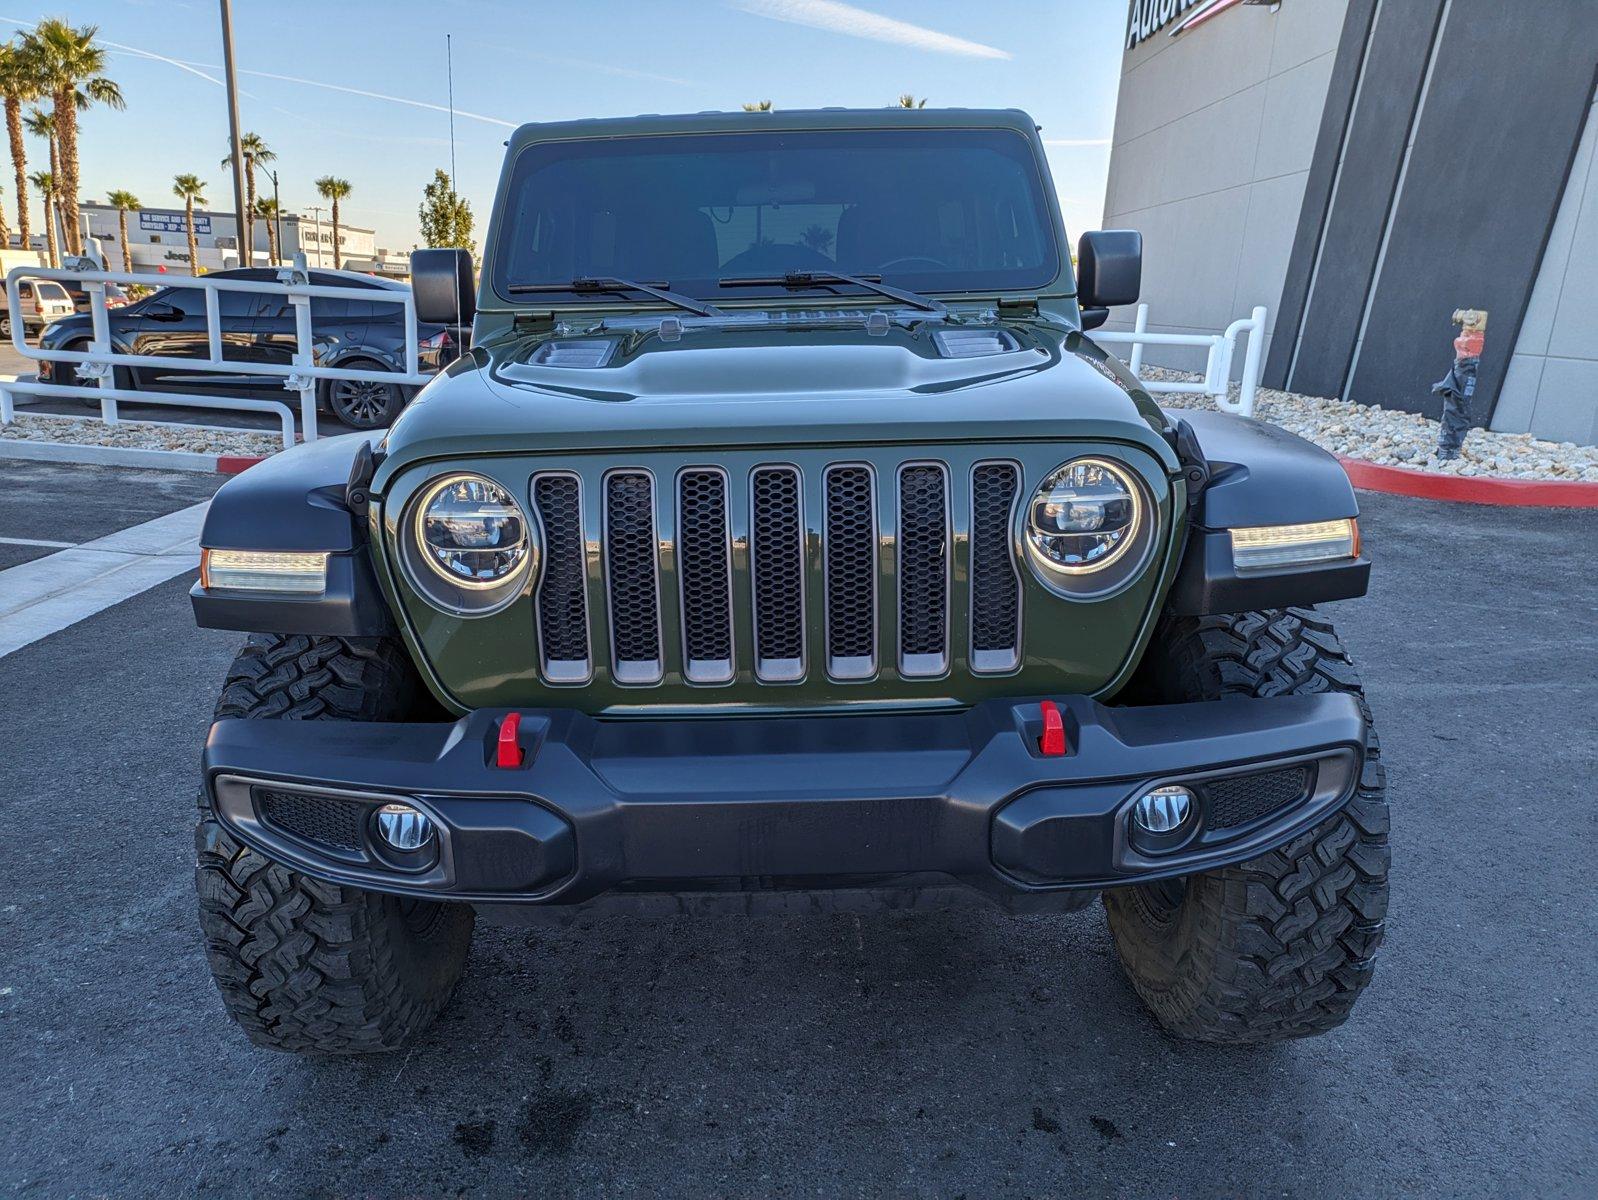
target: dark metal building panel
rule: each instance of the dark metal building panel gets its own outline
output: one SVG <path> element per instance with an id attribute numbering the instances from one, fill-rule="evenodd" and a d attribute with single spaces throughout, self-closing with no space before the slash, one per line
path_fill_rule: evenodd
<path id="1" fill-rule="evenodd" d="M 1350 0 L 1345 16 L 1287 269 L 1262 382 L 1268 387 L 1284 388 L 1306 306 L 1316 259 L 1330 206 L 1371 26 L 1377 7 L 1377 0 Z"/>
<path id="2" fill-rule="evenodd" d="M 1411 155 L 1408 180 L 1394 213 L 1394 227 L 1349 393 L 1357 401 L 1437 415 L 1441 405 L 1428 389 L 1448 366 L 1452 310 L 1463 307 L 1485 308 L 1491 316 L 1478 384 L 1477 416 L 1486 419 L 1502 384 L 1593 95 L 1598 57 L 1598 23 L 1591 0 L 1546 0 L 1533 8 L 1487 0 L 1453 0 Z"/>
<path id="3" fill-rule="evenodd" d="M 1319 396 L 1340 396 L 1344 390 L 1364 314 L 1364 302 L 1375 279 L 1379 255 L 1424 83 L 1429 54 L 1444 7 L 1443 0 L 1409 0 L 1381 5 L 1366 47 L 1363 73 L 1349 122 L 1338 181 L 1327 216 L 1316 262 L 1310 262 L 1313 277 L 1287 387 L 1291 390 Z"/>

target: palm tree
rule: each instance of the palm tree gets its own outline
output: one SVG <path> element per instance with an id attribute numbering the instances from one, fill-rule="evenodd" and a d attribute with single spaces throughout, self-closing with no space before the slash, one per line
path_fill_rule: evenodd
<path id="1" fill-rule="evenodd" d="M 28 178 L 39 192 L 44 202 L 48 261 L 52 268 L 60 266 L 52 209 L 55 202 L 55 178 L 51 172 L 35 172 Z"/>
<path id="2" fill-rule="evenodd" d="M 0 45 L 0 94 L 3 98 L 16 190 L 20 244 L 26 250 L 31 240 L 26 149 L 23 137 L 23 104 L 30 104 L 40 97 L 39 65 L 23 43 L 12 41 Z"/>
<path id="3" fill-rule="evenodd" d="M 53 181 L 60 180 L 58 144 L 55 134 L 55 124 L 50 115 L 37 107 L 30 109 L 23 123 L 30 134 L 45 139 L 48 145 L 49 172 L 45 173 Z M 49 193 L 41 195 L 43 214 L 50 242 L 54 241 L 55 228 L 58 222 L 60 198 L 53 185 Z M 31 177 L 36 181 L 39 173 Z"/>
<path id="4" fill-rule="evenodd" d="M 119 212 L 119 235 L 122 247 L 122 257 L 125 272 L 132 273 L 131 249 L 128 235 L 127 212 L 140 210 L 142 206 L 137 197 L 129 191 L 118 189 L 108 193 L 107 199 Z"/>
<path id="5" fill-rule="evenodd" d="M 79 189 L 78 112 L 96 102 L 117 110 L 126 107 L 119 86 L 104 74 L 108 51 L 95 43 L 98 27 L 90 25 L 74 27 L 61 18 L 42 19 L 26 40 L 36 48 L 45 92 L 51 96 L 60 160 L 62 206 L 70 252 L 81 255 L 81 234 L 79 228 Z"/>
<path id="6" fill-rule="evenodd" d="M 244 240 L 240 244 L 248 249 L 241 257 L 241 266 L 253 265 L 253 225 L 258 212 L 254 171 L 257 163 L 267 163 L 275 161 L 275 154 L 258 134 L 246 131 L 240 139 L 244 156 L 246 194 Z M 221 167 L 230 168 L 234 165 L 231 152 L 221 162 Z"/>
<path id="7" fill-rule="evenodd" d="M 197 276 L 201 273 L 199 268 L 194 219 L 194 208 L 196 203 L 205 204 L 206 200 L 203 194 L 206 184 L 193 173 L 175 175 L 173 183 L 173 194 L 185 201 L 185 208 L 188 248 L 191 267 L 191 274 Z"/>
<path id="8" fill-rule="evenodd" d="M 281 265 L 277 236 L 276 222 L 280 211 L 280 206 L 277 200 L 267 197 L 263 197 L 255 201 L 254 214 L 266 224 L 269 247 L 269 260 L 273 266 Z"/>
<path id="9" fill-rule="evenodd" d="M 898 96 L 897 106 L 906 109 L 924 108 L 927 102 L 926 98 L 917 99 L 913 94 L 905 93 Z"/>
<path id="10" fill-rule="evenodd" d="M 773 110 L 773 102 L 768 99 L 757 102 L 746 102 L 742 104 L 742 109 L 747 112 L 768 112 Z"/>
<path id="11" fill-rule="evenodd" d="M 8 223 L 6 221 L 3 209 L 3 204 L 0 204 L 0 247 L 9 247 L 11 234 Z M 0 187 L 0 193 L 3 193 L 3 187 Z"/>
<path id="12" fill-rule="evenodd" d="M 331 176 L 325 176 L 314 182 L 320 196 L 330 201 L 334 257 L 334 270 L 341 269 L 340 222 L 340 201 L 350 195 L 351 187 L 349 181 Z"/>

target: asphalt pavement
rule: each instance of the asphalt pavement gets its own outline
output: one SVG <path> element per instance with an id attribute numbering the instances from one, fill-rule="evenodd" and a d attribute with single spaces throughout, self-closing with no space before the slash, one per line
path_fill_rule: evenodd
<path id="1" fill-rule="evenodd" d="M 240 637 L 193 628 L 183 575 L 0 659 L 0 823 L 6 842 L 0 925 L 0 1191 L 17 1196 L 397 1195 L 957 1197 L 1158 1196 L 1591 1196 L 1598 1192 L 1598 916 L 1593 905 L 1598 781 L 1598 521 L 1590 512 L 1490 509 L 1365 495 L 1362 528 L 1376 563 L 1372 595 L 1331 609 L 1364 672 L 1390 771 L 1394 864 L 1390 930 L 1373 983 L 1347 1027 L 1321 1038 L 1263 1050 L 1215 1049 L 1163 1037 L 1120 977 L 1098 905 L 1069 916 L 1016 918 L 978 913 L 801 918 L 586 919 L 565 930 L 509 931 L 479 925 L 468 976 L 440 1022 L 412 1051 L 353 1061 L 307 1061 L 253 1049 L 226 1020 L 206 969 L 194 915 L 191 840 L 198 755 L 217 687 Z M 130 523 L 190 506 L 218 481 L 190 475 L 170 484 L 111 471 L 0 462 L 0 537 L 79 542 L 103 535 L 107 516 Z"/>

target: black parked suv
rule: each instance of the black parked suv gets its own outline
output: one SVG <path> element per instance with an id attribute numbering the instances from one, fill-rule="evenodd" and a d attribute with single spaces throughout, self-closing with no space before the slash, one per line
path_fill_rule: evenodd
<path id="1" fill-rule="evenodd" d="M 202 370 L 118 368 L 116 386 L 137 389 L 252 394 L 281 399 L 284 393 L 282 377 L 248 373 L 250 363 L 291 364 L 297 348 L 292 303 L 284 296 L 226 291 L 219 294 L 224 359 L 241 363 L 239 375 Z M 384 371 L 404 372 L 405 332 L 402 306 L 361 298 L 374 290 L 401 290 L 405 285 L 350 272 L 310 271 L 311 285 L 350 288 L 351 299 L 312 298 L 311 307 L 317 365 L 355 368 L 375 366 Z M 114 350 L 125 353 L 204 359 L 209 355 L 204 294 L 200 287 L 180 283 L 108 313 Z M 364 430 L 386 427 L 418 389 L 372 381 L 323 380 L 318 385 L 319 406 L 349 427 Z M 437 371 L 458 357 L 461 337 L 444 325 L 418 324 L 421 371 Z M 92 337 L 92 317 L 85 312 L 54 322 L 41 339 L 43 349 L 87 351 Z M 41 382 L 76 383 L 75 363 L 43 362 L 40 369 Z M 278 278 L 275 268 L 247 268 L 218 272 L 212 277 L 273 282 Z"/>

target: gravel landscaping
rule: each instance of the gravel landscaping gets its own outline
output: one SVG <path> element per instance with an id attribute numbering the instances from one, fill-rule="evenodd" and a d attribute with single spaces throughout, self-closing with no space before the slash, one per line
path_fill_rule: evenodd
<path id="1" fill-rule="evenodd" d="M 1332 399 L 1317 398 L 1263 388 L 1256 390 L 1255 416 L 1303 437 L 1336 454 L 1381 465 L 1398 466 L 1451 475 L 1598 482 L 1598 447 L 1538 440 L 1530 435 L 1471 430 L 1459 459 L 1443 461 L 1434 457 L 1440 422 L 1416 414 Z M 1207 396 L 1155 393 L 1160 406 L 1171 409 L 1215 406 Z M 1148 381 L 1189 381 L 1199 379 L 1198 375 L 1155 367 L 1144 367 L 1142 376 Z M 1233 384 L 1231 396 L 1236 399 L 1239 385 Z"/>
<path id="2" fill-rule="evenodd" d="M 177 451 L 234 456 L 263 456 L 273 454 L 282 448 L 280 435 L 209 427 L 124 420 L 113 426 L 95 419 L 18 412 L 14 422 L 0 427 L 0 439 L 111 447 Z"/>

